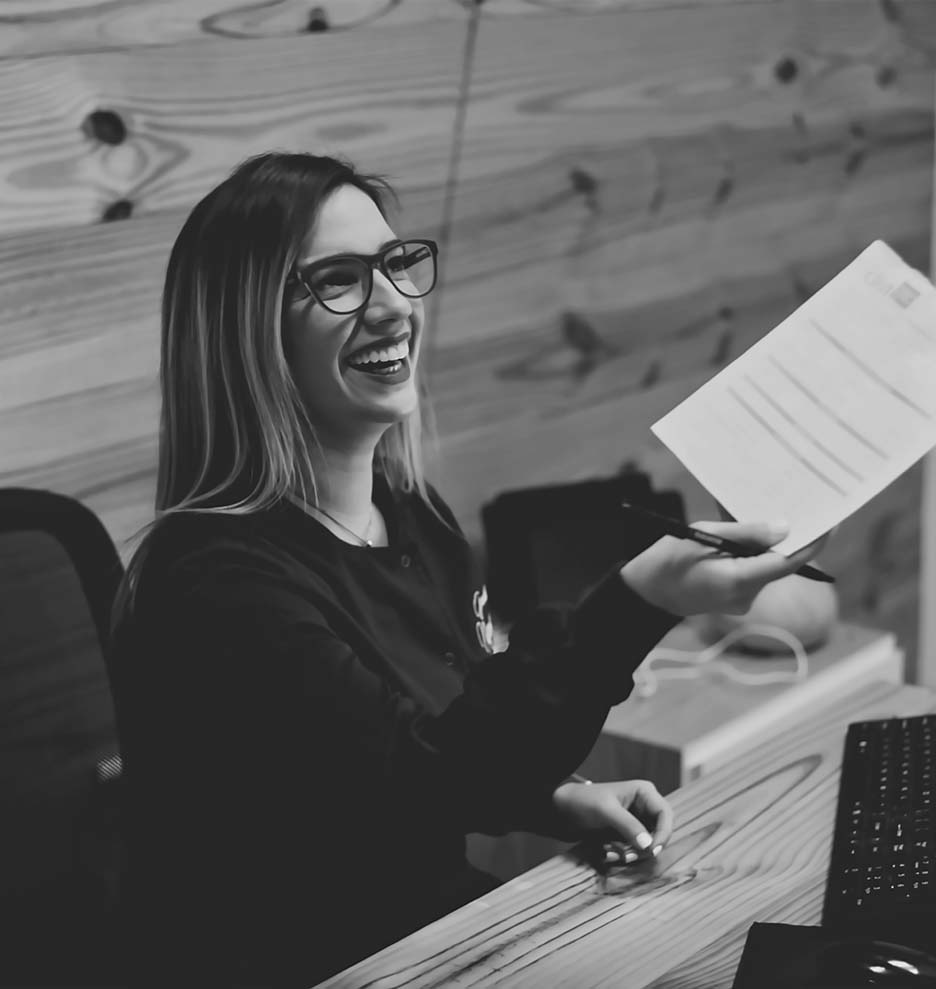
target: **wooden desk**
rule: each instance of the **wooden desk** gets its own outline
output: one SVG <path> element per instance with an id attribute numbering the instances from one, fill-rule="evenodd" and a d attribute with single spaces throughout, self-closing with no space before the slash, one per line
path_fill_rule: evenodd
<path id="1" fill-rule="evenodd" d="M 604 893 L 593 869 L 577 861 L 574 852 L 561 854 L 322 984 L 330 989 L 423 989 L 446 986 L 602 989 L 726 989 L 731 986 L 749 926 L 754 920 L 816 925 L 820 918 L 836 803 L 843 742 L 848 722 L 865 718 L 913 715 L 936 710 L 936 694 L 925 688 L 877 683 L 849 695 L 819 721 L 798 722 L 776 738 L 670 795 L 677 822 L 672 840 L 655 865 L 625 881 L 615 896 Z"/>

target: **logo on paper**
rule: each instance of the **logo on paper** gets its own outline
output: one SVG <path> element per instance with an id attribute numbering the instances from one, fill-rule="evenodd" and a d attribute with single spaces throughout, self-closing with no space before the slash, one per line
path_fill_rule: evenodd
<path id="1" fill-rule="evenodd" d="M 919 291 L 907 283 L 903 282 L 890 293 L 892 298 L 903 308 L 909 307 L 919 296 Z"/>

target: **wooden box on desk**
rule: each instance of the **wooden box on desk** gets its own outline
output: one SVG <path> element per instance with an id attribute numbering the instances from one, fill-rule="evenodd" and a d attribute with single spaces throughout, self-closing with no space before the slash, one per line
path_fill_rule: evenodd
<path id="1" fill-rule="evenodd" d="M 773 738 L 781 739 L 786 726 L 803 719 L 819 718 L 848 694 L 872 681 L 903 682 L 904 657 L 892 633 L 839 623 L 825 645 L 808 653 L 807 677 L 797 682 L 743 685 L 702 664 L 696 678 L 660 680 L 657 691 L 646 699 L 635 694 L 610 711 L 602 733 L 579 772 L 596 781 L 635 778 L 649 778 L 665 794 Z M 511 878 L 570 846 L 538 835 L 515 833 L 499 837 L 469 835 L 468 854 L 473 863 L 504 880 Z M 733 647 L 720 656 L 738 669 L 755 674 L 795 669 L 792 653 L 773 657 L 751 657 Z M 708 646 L 689 620 L 670 632 L 659 646 L 696 653 Z"/>
<path id="2" fill-rule="evenodd" d="M 839 622 L 825 645 L 809 653 L 806 678 L 790 683 L 742 684 L 701 663 L 693 679 L 660 679 L 655 693 L 646 698 L 634 693 L 628 700 L 610 711 L 601 736 L 580 771 L 593 779 L 648 778 L 665 794 L 783 731 L 785 724 L 819 714 L 822 709 L 871 680 L 903 683 L 904 657 L 893 634 Z M 741 650 L 742 641 L 719 656 L 738 670 L 754 676 L 796 669 L 792 651 L 774 656 L 753 656 Z M 668 634 L 659 646 L 696 655 L 711 643 L 703 640 L 694 625 L 688 620 Z M 657 662 L 654 671 L 673 665 Z"/>

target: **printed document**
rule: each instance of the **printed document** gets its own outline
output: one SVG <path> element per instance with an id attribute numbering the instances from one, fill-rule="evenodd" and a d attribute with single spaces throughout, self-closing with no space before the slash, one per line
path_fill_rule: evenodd
<path id="1" fill-rule="evenodd" d="M 876 495 L 936 445 L 936 289 L 923 274 L 907 265 L 888 245 L 878 239 L 786 319 L 651 427 L 654 433 L 732 516 L 741 521 L 787 520 L 791 534 L 774 548 L 786 556 L 825 534 Z"/>

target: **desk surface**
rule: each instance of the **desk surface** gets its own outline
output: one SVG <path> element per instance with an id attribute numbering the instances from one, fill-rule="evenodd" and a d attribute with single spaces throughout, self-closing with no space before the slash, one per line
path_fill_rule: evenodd
<path id="1" fill-rule="evenodd" d="M 818 723 L 806 722 L 789 729 L 782 744 L 775 739 L 750 751 L 744 758 L 670 794 L 677 822 L 673 837 L 658 862 L 617 883 L 614 893 L 604 890 L 593 869 L 577 861 L 574 853 L 559 855 L 322 984 L 333 989 L 377 989 L 458 986 L 549 987 L 653 989 L 716 989 L 731 986 L 748 928 L 754 920 L 816 925 L 820 918 L 836 803 L 843 742 L 848 722 L 868 718 L 913 715 L 936 710 L 936 694 L 924 688 L 875 683 L 844 698 L 839 708 L 824 712 Z"/>

